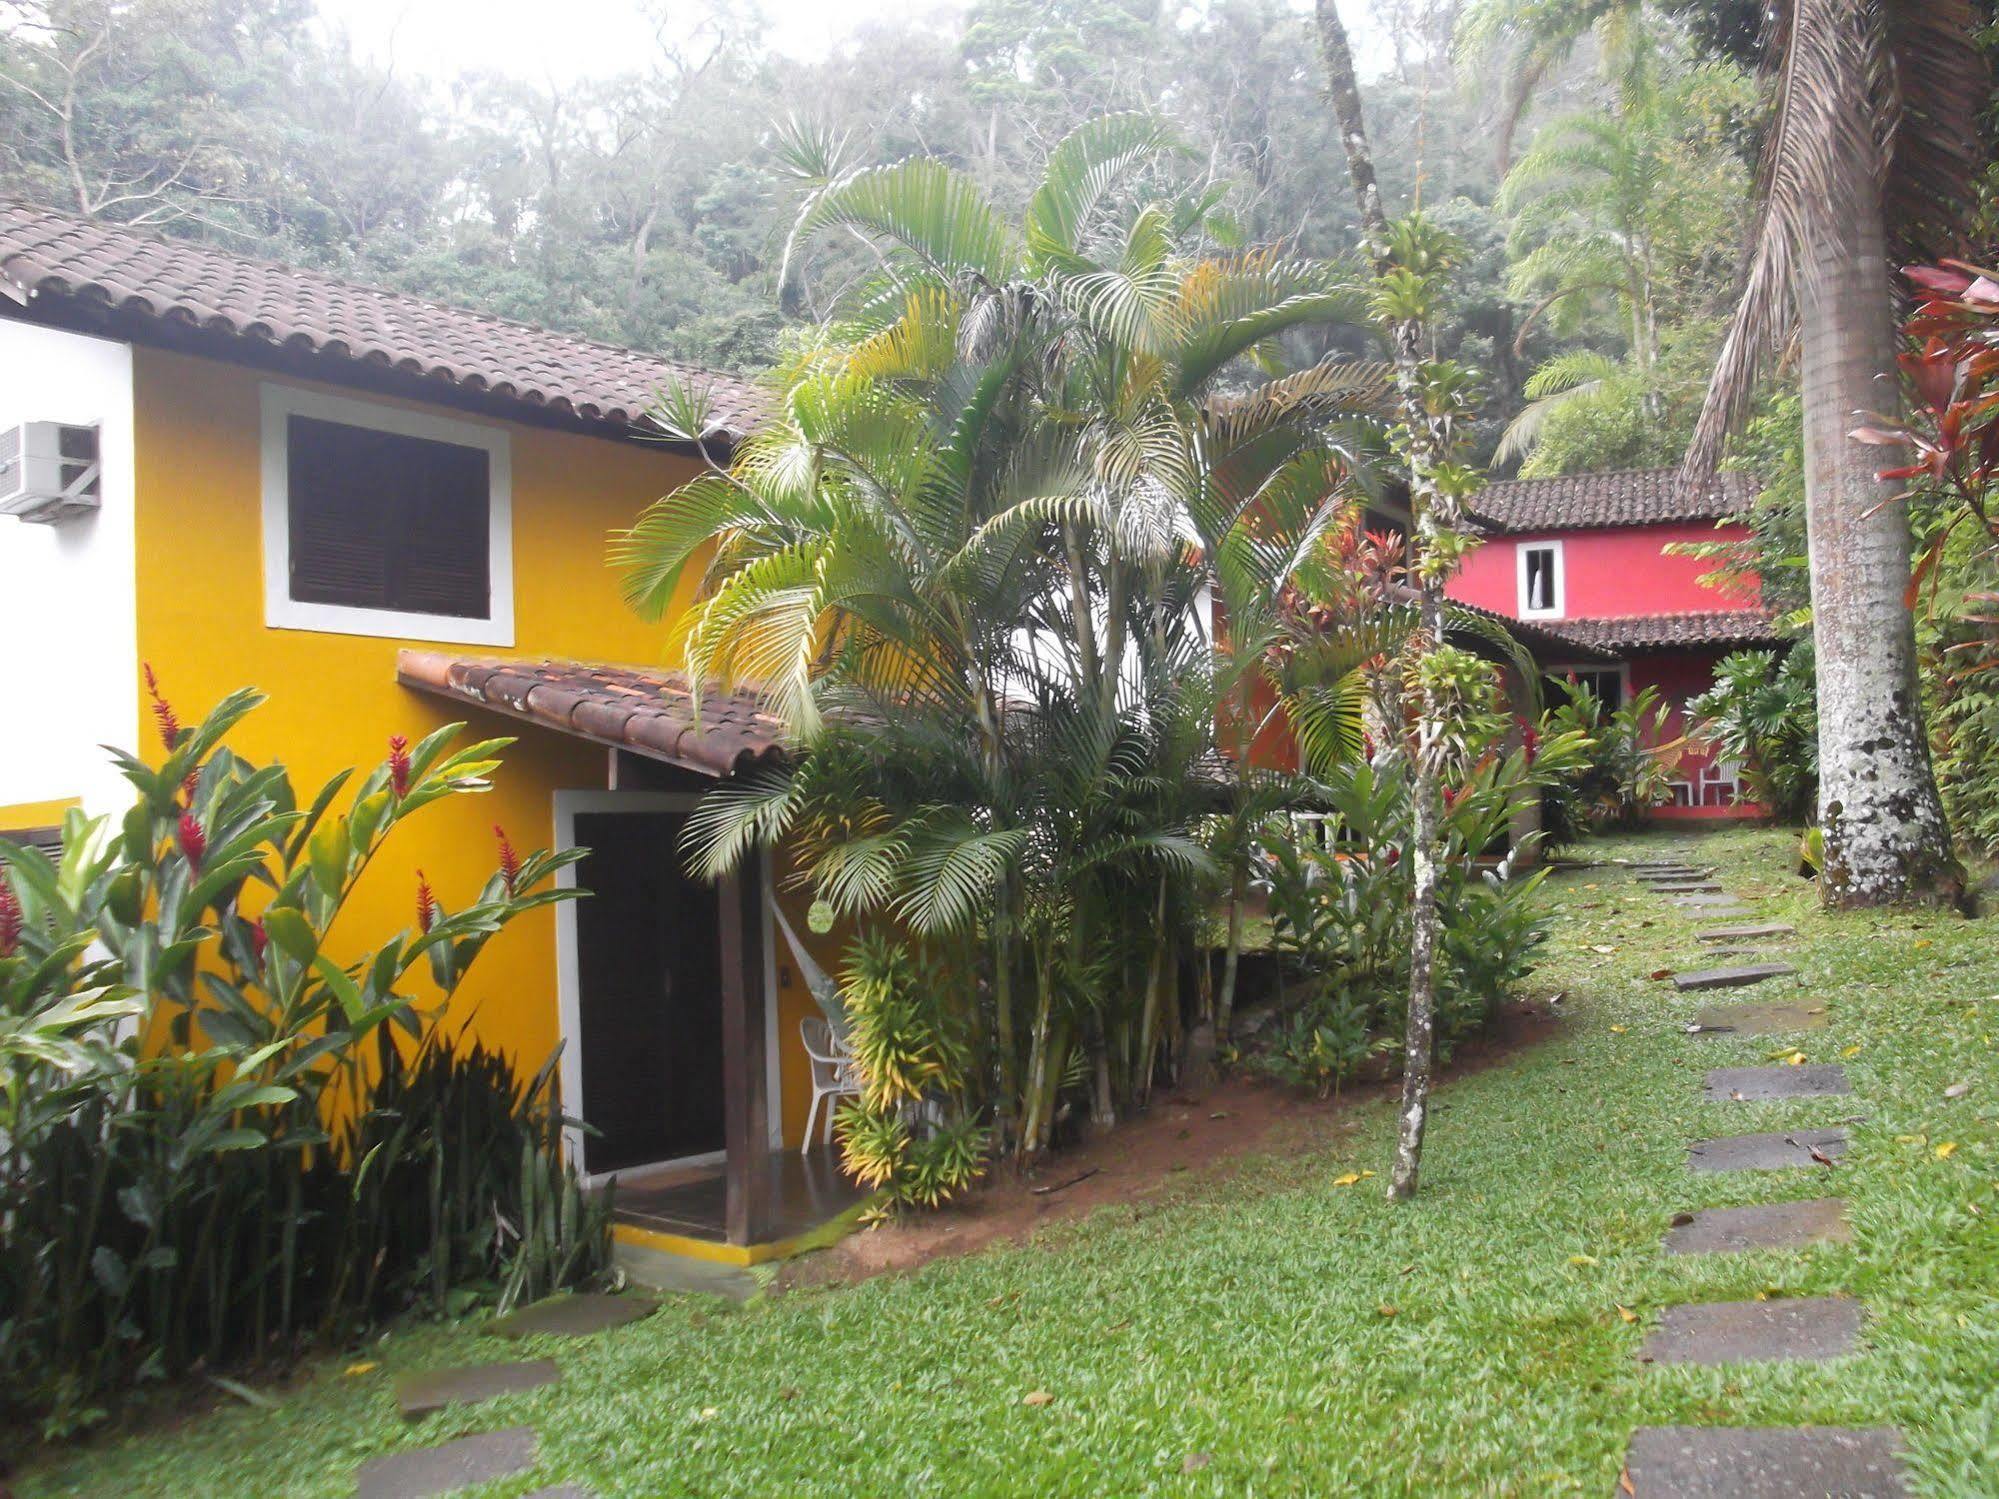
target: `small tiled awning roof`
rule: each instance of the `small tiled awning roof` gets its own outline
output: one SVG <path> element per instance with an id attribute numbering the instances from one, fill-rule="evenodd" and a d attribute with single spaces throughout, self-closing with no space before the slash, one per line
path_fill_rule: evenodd
<path id="1" fill-rule="evenodd" d="M 115 332 L 209 334 L 218 357 L 241 357 L 255 349 L 285 351 L 334 360 L 354 374 L 397 374 L 451 386 L 468 394 L 618 428 L 640 428 L 661 387 L 672 383 L 707 392 L 716 436 L 727 441 L 747 434 L 760 409 L 756 389 L 744 381 L 621 347 L 244 256 L 192 241 L 168 239 L 124 225 L 81 218 L 14 201 L 0 200 L 0 290 L 35 316 L 79 312 L 117 319 Z"/>
<path id="2" fill-rule="evenodd" d="M 437 651 L 403 650 L 398 655 L 397 677 L 403 685 L 715 777 L 728 776 L 779 758 L 784 752 L 783 726 L 749 690 L 702 692 L 697 725 L 694 695 L 682 674 L 638 667 L 510 658 L 460 657 Z"/>
<path id="3" fill-rule="evenodd" d="M 1695 520 L 1721 520 L 1748 511 L 1759 488 L 1749 476 L 1728 472 L 1696 490 L 1685 486 L 1677 469 L 1614 471 L 1496 482 L 1481 490 L 1469 504 L 1475 518 L 1487 531 L 1503 534 L 1652 525 Z"/>
<path id="4" fill-rule="evenodd" d="M 1542 627 L 1565 641 L 1597 651 L 1618 654 L 1692 648 L 1723 648 L 1776 643 L 1780 638 L 1772 618 L 1758 609 L 1735 609 L 1551 622 Z"/>

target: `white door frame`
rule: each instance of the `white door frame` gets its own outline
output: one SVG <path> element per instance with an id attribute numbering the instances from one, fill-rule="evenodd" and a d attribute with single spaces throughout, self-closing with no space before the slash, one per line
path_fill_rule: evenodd
<path id="1" fill-rule="evenodd" d="M 556 906 L 559 1035 L 563 1044 L 559 1071 L 565 1110 L 580 1118 L 584 1094 L 581 1043 L 579 948 L 576 901 L 563 901 Z M 555 849 L 562 852 L 576 847 L 575 822 L 579 814 L 630 812 L 687 812 L 701 800 L 697 793 L 570 789 L 553 792 Z M 765 987 L 767 1080 L 770 1146 L 782 1149 L 782 1104 L 773 920 L 771 916 L 770 857 L 758 855 L 763 915 L 761 937 Z M 636 1174 L 665 1167 L 713 1164 L 726 1161 L 726 1150 L 621 1168 L 619 1172 L 590 1173 L 587 1168 L 587 1136 L 581 1128 L 564 1129 L 571 1157 L 587 1185 L 596 1185 L 618 1174 Z M 577 889 L 577 866 L 572 864 L 558 871 L 555 883 L 562 888 Z"/>

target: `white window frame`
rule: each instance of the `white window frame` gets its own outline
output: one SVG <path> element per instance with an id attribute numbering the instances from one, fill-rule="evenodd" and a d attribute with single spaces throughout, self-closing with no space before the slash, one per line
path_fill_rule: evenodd
<path id="1" fill-rule="evenodd" d="M 1622 661 L 1609 664 L 1601 662 L 1572 662 L 1550 665 L 1543 670 L 1543 677 L 1564 680 L 1568 674 L 1599 673 L 1603 674 L 1614 673 L 1620 678 L 1620 706 L 1628 705 L 1632 699 L 1631 666 L 1629 662 Z"/>
<path id="2" fill-rule="evenodd" d="M 1564 544 L 1560 539 L 1518 543 L 1516 547 L 1516 590 L 1517 616 L 1523 619 L 1549 619 L 1565 617 L 1565 567 Z M 1544 551 L 1552 553 L 1553 569 L 1553 607 L 1541 609 L 1529 607 L 1529 576 L 1528 559 L 1531 552 Z"/>
<path id="3" fill-rule="evenodd" d="M 514 644 L 510 438 L 503 429 L 266 382 L 261 387 L 262 516 L 265 623 L 269 628 L 458 644 L 509 647 Z M 489 459 L 489 610 L 484 619 L 293 600 L 290 594 L 289 481 L 288 450 L 289 418 L 297 416 L 484 450 Z"/>

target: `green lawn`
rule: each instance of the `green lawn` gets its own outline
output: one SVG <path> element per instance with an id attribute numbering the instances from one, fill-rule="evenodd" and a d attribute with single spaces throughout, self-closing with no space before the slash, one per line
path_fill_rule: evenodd
<path id="1" fill-rule="evenodd" d="M 1832 1027 L 1805 1042 L 1811 1061 L 1846 1061 L 1857 1097 L 1763 1105 L 1702 1103 L 1700 1068 L 1765 1060 L 1775 1041 L 1682 1035 L 1697 1002 L 1646 975 L 1694 959 L 1693 924 L 1620 872 L 1568 874 L 1548 886 L 1561 914 L 1535 991 L 1563 993 L 1568 1023 L 1556 1039 L 1443 1091 L 1419 1203 L 1389 1206 L 1375 1178 L 1341 1189 L 1341 1173 L 1387 1169 L 1392 1115 L 1377 1103 L 1335 1153 L 1267 1157 L 1168 1206 L 1104 1212 L 1035 1243 L 852 1288 L 797 1292 L 739 1308 L 681 1299 L 633 1329 L 545 1349 L 563 1361 L 562 1385 L 406 1428 L 393 1411 L 388 1382 L 397 1370 L 508 1355 L 470 1328 L 401 1331 L 372 1353 L 380 1368 L 348 1377 L 337 1360 L 270 1412 L 239 1405 L 167 1432 L 109 1441 L 25 1476 L 24 1494 L 345 1495 L 362 1459 L 466 1432 L 532 1422 L 542 1434 L 539 1473 L 483 1492 L 508 1496 L 567 1479 L 601 1494 L 1612 1494 L 1629 1430 L 1646 1422 L 1899 1424 L 1922 1493 L 1999 1493 L 1999 919 L 1823 917 L 1787 870 L 1794 834 L 1730 831 L 1701 839 L 1697 856 L 1800 932 L 1786 951 L 1804 977 L 1762 985 L 1757 1000 L 1803 991 L 1830 1002 Z M 1644 1368 L 1633 1354 L 1658 1307 L 1765 1293 L 1856 1293 L 1871 1310 L 1863 1354 L 1832 1365 Z M 1850 1199 L 1856 1242 L 1799 1253 L 1667 1259 L 1659 1243 L 1674 1211 L 1838 1192 Z M 1848 1160 L 1829 1172 L 1691 1175 L 1683 1163 L 1690 1138 L 1840 1120 L 1864 1112 Z M 1682 852 L 1684 841 L 1655 836 L 1600 848 L 1607 853 Z"/>

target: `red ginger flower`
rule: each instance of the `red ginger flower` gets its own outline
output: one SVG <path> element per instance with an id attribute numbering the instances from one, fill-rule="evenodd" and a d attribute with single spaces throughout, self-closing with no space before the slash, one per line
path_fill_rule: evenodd
<path id="1" fill-rule="evenodd" d="M 408 752 L 408 739 L 401 735 L 391 735 L 388 740 L 389 750 L 388 762 L 392 787 L 397 798 L 406 796 L 410 788 L 411 762 Z"/>
<path id="2" fill-rule="evenodd" d="M 23 915 L 19 900 L 9 880 L 0 876 L 0 958 L 12 957 L 18 950 L 23 929 Z"/>
<path id="3" fill-rule="evenodd" d="M 499 871 L 507 894 L 511 897 L 517 893 L 516 887 L 521 868 L 521 861 L 501 825 L 495 824 L 492 828 L 498 842 Z"/>
<path id="4" fill-rule="evenodd" d="M 149 662 L 143 665 L 143 674 L 148 693 L 152 700 L 151 708 L 164 748 L 170 753 L 174 750 L 181 733 L 181 726 L 172 707 L 160 691 L 157 678 Z"/>
<path id="5" fill-rule="evenodd" d="M 1526 765 L 1532 766 L 1537 758 L 1541 737 L 1535 727 L 1523 717 L 1516 715 L 1516 722 L 1520 731 L 1522 748 Z"/>
<path id="6" fill-rule="evenodd" d="M 176 832 L 177 845 L 190 868 L 198 870 L 207 850 L 206 834 L 199 821 L 191 811 L 183 811 L 180 816 Z"/>
<path id="7" fill-rule="evenodd" d="M 437 902 L 422 869 L 417 869 L 416 913 L 420 932 L 427 934 L 433 929 L 438 912 Z"/>
<path id="8" fill-rule="evenodd" d="M 254 962 L 261 967 L 264 961 L 269 939 L 263 918 L 251 918 L 248 924 L 248 933 Z"/>

